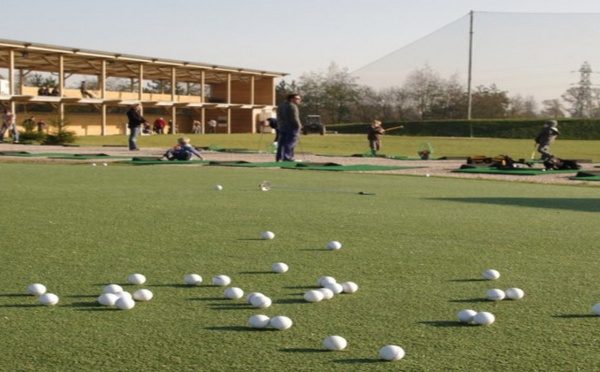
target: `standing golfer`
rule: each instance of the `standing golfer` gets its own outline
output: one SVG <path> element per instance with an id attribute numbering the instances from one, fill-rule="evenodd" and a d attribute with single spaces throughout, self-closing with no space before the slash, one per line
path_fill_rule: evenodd
<path id="1" fill-rule="evenodd" d="M 149 125 L 147 121 L 141 114 L 142 107 L 140 103 L 136 103 L 127 111 L 128 123 L 128 128 L 130 129 L 129 144 L 129 150 L 133 151 L 137 151 L 140 149 L 137 145 L 138 138 L 141 133 L 141 128 L 142 124 L 146 125 L 147 124 Z"/>
<path id="2" fill-rule="evenodd" d="M 381 148 L 381 136 L 385 133 L 385 129 L 381 126 L 382 122 L 378 120 L 374 120 L 368 129 L 368 136 L 367 136 L 372 155 L 376 155 Z"/>
<path id="3" fill-rule="evenodd" d="M 543 128 L 535 139 L 537 146 L 537 151 L 542 155 L 541 159 L 545 161 L 554 157 L 549 151 L 550 146 L 558 136 L 559 132 L 557 128 L 558 124 L 556 120 L 550 120 L 545 122 Z"/>
<path id="4" fill-rule="evenodd" d="M 279 137 L 276 157 L 276 161 L 294 161 L 295 148 L 299 140 L 300 130 L 303 128 L 300 120 L 298 106 L 301 101 L 300 95 L 294 93 L 287 96 L 286 102 L 279 106 L 277 110 L 277 117 L 279 129 Z"/>

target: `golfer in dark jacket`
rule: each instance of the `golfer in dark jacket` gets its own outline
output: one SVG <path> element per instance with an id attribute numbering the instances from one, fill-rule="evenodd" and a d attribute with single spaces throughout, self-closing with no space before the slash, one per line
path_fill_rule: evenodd
<path id="1" fill-rule="evenodd" d="M 276 161 L 294 161 L 295 148 L 298 142 L 300 133 L 302 126 L 300 119 L 298 106 L 301 101 L 300 95 L 296 94 L 291 94 L 287 96 L 287 101 L 278 107 L 277 114 L 277 118 L 279 129 L 279 138 L 276 156 Z"/>
<path id="2" fill-rule="evenodd" d="M 549 151 L 550 146 L 558 136 L 559 132 L 557 127 L 558 123 L 554 120 L 549 120 L 544 123 L 544 126 L 538 135 L 535 139 L 536 144 L 538 145 L 537 150 L 542 156 L 542 160 L 547 160 L 553 158 L 553 155 Z"/>
<path id="3" fill-rule="evenodd" d="M 128 122 L 128 128 L 130 129 L 129 146 L 129 150 L 134 151 L 139 150 L 137 143 L 138 138 L 141 133 L 141 128 L 142 124 L 146 124 L 147 120 L 141 116 L 141 112 L 142 106 L 138 103 L 132 106 L 127 112 Z"/>

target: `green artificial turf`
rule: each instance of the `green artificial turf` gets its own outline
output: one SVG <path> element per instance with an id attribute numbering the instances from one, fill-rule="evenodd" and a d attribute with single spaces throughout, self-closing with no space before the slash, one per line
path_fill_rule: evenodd
<path id="1" fill-rule="evenodd" d="M 594 370 L 599 364 L 597 327 L 600 318 L 591 314 L 590 307 L 600 301 L 597 285 L 598 219 L 600 204 L 595 187 L 552 185 L 428 177 L 332 172 L 288 172 L 269 168 L 89 166 L 84 165 L 0 164 L 4 194 L 0 260 L 3 264 L 0 288 L 1 367 L 8 371 L 381 371 L 394 369 L 416 371 L 555 371 Z M 119 283 L 127 290 L 150 288 L 155 298 L 126 311 L 103 307 L 95 302 L 105 284 Z M 359 291 L 316 303 L 305 303 L 303 296 L 324 275 L 358 283 Z M 273 298 L 273 306 L 256 310 L 241 300 L 224 299 L 224 288 L 210 285 L 212 276 L 229 274 L 234 285 L 248 292 L 259 291 Z M 295 323 L 286 331 L 250 329 L 246 322 L 250 316 L 263 313 L 269 316 L 286 315 Z M 467 308 L 494 313 L 497 322 L 487 327 L 458 324 L 456 311 Z M 25 292 L 28 284 L 41 282 L 60 297 L 59 305 L 45 308 Z M 526 297 L 518 301 L 491 302 L 484 299 L 487 289 L 523 288 Z M 406 350 L 405 359 L 395 362 L 378 361 L 378 349 L 387 344 L 398 344 Z M 348 348 L 340 352 L 323 352 L 322 341 L 331 334 L 347 338 Z M 183 277 L 190 273 L 200 274 L 205 280 L 199 287 L 184 286 Z M 135 271 L 147 275 L 147 284 L 134 286 L 124 282 Z M 498 281 L 482 281 L 481 272 L 492 267 L 502 273 Z M 284 261 L 291 269 L 285 274 L 270 273 L 271 264 Z M 333 239 L 344 244 L 339 251 L 327 251 L 324 246 Z M 269 230 L 277 234 L 273 240 L 260 240 L 260 233 Z M 266 179 L 273 185 L 269 192 L 260 191 L 258 185 Z M 377 194 L 370 196 L 359 195 L 360 190 Z"/>
<path id="2" fill-rule="evenodd" d="M 480 173 L 495 174 L 518 175 L 525 175 L 529 176 L 538 175 L 545 175 L 553 173 L 576 173 L 578 170 L 553 170 L 547 171 L 542 168 L 508 168 L 486 167 L 475 167 L 471 168 L 463 168 L 452 170 L 452 172 L 463 173 Z"/>

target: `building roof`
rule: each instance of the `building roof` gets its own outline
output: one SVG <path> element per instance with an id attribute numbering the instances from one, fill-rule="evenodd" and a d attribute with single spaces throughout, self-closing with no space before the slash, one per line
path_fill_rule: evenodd
<path id="1" fill-rule="evenodd" d="M 206 83 L 216 83 L 223 82 L 225 77 L 230 74 L 232 80 L 243 80 L 253 76 L 284 77 L 287 73 L 218 65 L 206 63 L 125 54 L 43 44 L 0 39 L 0 67 L 6 68 L 10 66 L 9 54 L 7 51 L 14 50 L 15 69 L 20 69 L 47 72 L 55 72 L 59 70 L 59 56 L 63 56 L 63 70 L 65 74 L 100 75 L 102 70 L 103 61 L 105 60 L 106 76 L 124 78 L 138 78 L 140 73 L 140 65 L 143 66 L 143 77 L 147 80 L 161 80 L 170 79 L 173 68 L 175 68 L 177 82 L 199 82 L 203 72 Z"/>

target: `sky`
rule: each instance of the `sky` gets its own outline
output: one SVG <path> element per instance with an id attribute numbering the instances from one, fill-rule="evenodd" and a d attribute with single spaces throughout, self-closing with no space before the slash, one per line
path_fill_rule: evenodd
<path id="1" fill-rule="evenodd" d="M 351 72 L 359 69 L 442 28 L 473 11 L 477 12 L 554 13 L 600 13 L 600 0 L 322 0 L 277 1 L 271 0 L 106 0 L 100 1 L 78 0 L 3 0 L 0 38 L 5 39 L 128 54 L 288 73 L 288 80 L 297 79 L 304 73 L 325 71 L 332 63 Z"/>

